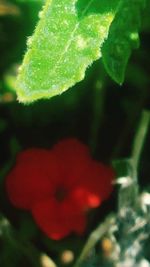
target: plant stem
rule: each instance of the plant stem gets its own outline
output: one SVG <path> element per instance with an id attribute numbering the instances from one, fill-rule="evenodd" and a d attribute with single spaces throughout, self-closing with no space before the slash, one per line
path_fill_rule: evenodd
<path id="1" fill-rule="evenodd" d="M 133 147 L 131 155 L 131 159 L 125 160 L 123 160 L 128 170 L 128 175 L 132 182 L 131 184 L 127 185 L 127 186 L 122 183 L 122 187 L 120 188 L 119 195 L 119 201 L 118 199 L 119 205 L 118 210 L 120 215 L 122 214 L 122 210 L 126 212 L 127 208 L 133 207 L 131 208 L 133 208 L 136 201 L 136 197 L 138 192 L 137 173 L 137 169 L 142 150 L 148 129 L 150 118 L 150 112 L 144 111 L 143 110 L 142 114 L 138 129 L 136 133 L 135 138 L 133 143 Z M 111 227 L 111 226 L 115 225 L 115 216 L 111 215 L 107 217 L 105 221 L 98 226 L 90 235 L 81 253 L 74 266 L 75 267 L 79 267 L 83 261 L 87 258 L 91 251 L 98 241 L 106 232 L 110 231 Z"/>
<path id="2" fill-rule="evenodd" d="M 145 140 L 148 129 L 149 124 L 150 120 L 150 112 L 148 111 L 143 111 L 142 114 L 138 129 L 134 139 L 132 152 L 131 156 L 134 166 L 135 169 L 137 170 L 141 154 Z"/>
<path id="3" fill-rule="evenodd" d="M 32 266 L 38 267 L 42 267 L 43 266 L 41 262 L 40 263 L 41 254 L 42 256 L 41 252 L 36 249 L 30 242 L 21 240 L 18 236 L 16 231 L 15 230 L 9 222 L 4 216 L 0 214 L 0 236 L 4 243 L 8 245 L 8 246 L 16 251 L 22 255 L 20 256 L 24 256 L 28 259 Z M 56 266 L 50 258 L 51 262 L 51 266 L 56 267 Z"/>
<path id="4" fill-rule="evenodd" d="M 112 225 L 113 226 L 115 223 L 115 218 L 113 214 L 111 214 L 106 218 L 104 222 L 99 225 L 98 226 L 90 235 L 81 253 L 74 266 L 72 267 L 79 267 L 83 261 L 87 258 L 90 253 L 92 249 L 101 238 L 106 232 L 110 231 Z"/>
<path id="5" fill-rule="evenodd" d="M 98 72 L 97 76 L 98 76 L 94 85 L 93 91 L 92 108 L 92 119 L 90 132 L 89 141 L 89 145 L 91 149 L 91 153 L 93 154 L 96 152 L 96 148 L 98 143 L 98 139 L 99 129 L 100 129 L 103 118 L 104 108 L 106 89 L 106 76 L 102 66 L 98 66 Z M 101 76 L 99 79 L 99 68 L 101 68 Z"/>
<path id="6" fill-rule="evenodd" d="M 145 140 L 148 129 L 150 118 L 150 112 L 144 111 L 143 110 L 141 117 L 134 139 L 132 149 L 131 157 L 128 159 L 124 159 L 117 162 L 116 163 L 118 166 L 117 165 L 116 169 L 120 167 L 123 165 L 127 172 L 123 177 L 119 177 L 117 181 L 120 185 L 120 187 L 118 195 L 118 212 L 121 217 L 122 217 L 126 216 L 126 212 L 131 209 L 134 209 L 137 204 L 137 198 L 139 193 L 138 176 L 137 172 L 138 166 Z"/>

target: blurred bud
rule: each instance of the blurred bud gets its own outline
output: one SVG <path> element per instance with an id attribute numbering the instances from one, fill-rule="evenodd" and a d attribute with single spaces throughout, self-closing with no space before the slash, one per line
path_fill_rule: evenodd
<path id="1" fill-rule="evenodd" d="M 11 15 L 16 16 L 20 15 L 20 9 L 15 5 L 8 3 L 7 1 L 1 0 L 0 3 L 0 16 L 4 16 Z"/>
<path id="2" fill-rule="evenodd" d="M 74 253 L 70 250 L 66 250 L 62 252 L 61 257 L 61 262 L 66 265 L 72 263 L 74 259 Z"/>
<path id="3" fill-rule="evenodd" d="M 113 246 L 112 241 L 108 238 L 103 238 L 101 245 L 102 247 L 103 252 L 105 257 L 109 257 L 112 252 L 113 248 Z"/>
<path id="4" fill-rule="evenodd" d="M 42 254 L 40 259 L 41 265 L 41 267 L 56 267 L 56 265 L 52 260 L 52 259 L 45 254 Z"/>

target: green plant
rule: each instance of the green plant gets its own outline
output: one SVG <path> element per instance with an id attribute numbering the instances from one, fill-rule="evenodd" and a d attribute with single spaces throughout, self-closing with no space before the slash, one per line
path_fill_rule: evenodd
<path id="1" fill-rule="evenodd" d="M 150 203 L 149 182 L 149 125 L 150 115 L 149 111 L 150 87 L 149 75 L 150 71 L 149 57 L 150 37 L 150 0 L 141 0 L 4 0 L 0 1 L 0 50 L 1 54 L 0 69 L 0 247 L 0 265 L 8 267 L 35 267 L 78 266 L 87 267 L 150 267 L 149 244 L 150 223 L 149 212 Z M 112 177 L 105 174 L 110 168 L 106 165 L 112 165 L 114 169 Z M 6 186 L 7 177 L 10 177 L 10 184 Z M 115 171 L 116 180 L 111 183 Z"/>

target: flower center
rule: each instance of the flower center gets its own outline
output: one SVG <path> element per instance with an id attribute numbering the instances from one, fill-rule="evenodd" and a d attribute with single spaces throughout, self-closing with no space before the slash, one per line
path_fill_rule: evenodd
<path id="1" fill-rule="evenodd" d="M 58 202 L 62 202 L 66 197 L 68 193 L 66 188 L 62 186 L 61 186 L 57 188 L 55 192 L 55 197 Z"/>

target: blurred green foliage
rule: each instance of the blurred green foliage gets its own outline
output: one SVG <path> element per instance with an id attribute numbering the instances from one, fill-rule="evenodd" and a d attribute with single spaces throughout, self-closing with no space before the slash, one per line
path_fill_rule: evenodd
<path id="1" fill-rule="evenodd" d="M 50 100 L 41 100 L 31 105 L 24 105 L 17 102 L 15 93 L 13 89 L 13 84 L 17 74 L 17 67 L 21 62 L 26 50 L 26 42 L 28 37 L 32 34 L 38 19 L 38 14 L 44 1 L 40 0 L 1 0 L 0 3 L 0 182 L 0 213 L 9 220 L 15 229 L 19 238 L 19 244 L 29 242 L 40 251 L 44 251 L 50 256 L 55 259 L 60 267 L 62 264 L 59 256 L 63 250 L 69 247 L 73 250 L 77 257 L 88 235 L 105 216 L 109 212 L 116 209 L 116 196 L 115 191 L 110 200 L 101 207 L 89 215 L 89 221 L 86 234 L 83 238 L 71 236 L 59 243 L 49 240 L 39 231 L 29 215 L 12 207 L 5 192 L 4 178 L 7 173 L 15 161 L 15 155 L 21 149 L 32 147 L 50 147 L 60 139 L 67 137 L 74 136 L 90 146 L 91 151 L 96 159 L 100 160 L 107 163 L 116 158 L 129 157 L 131 150 L 131 146 L 141 112 L 144 109 L 150 109 L 150 62 L 149 58 L 150 50 L 150 1 L 147 1 L 147 7 L 144 12 L 142 18 L 142 28 L 140 38 L 140 48 L 134 51 L 130 61 L 128 65 L 124 84 L 121 86 L 116 85 L 108 76 L 105 71 L 101 62 L 95 62 L 91 68 L 87 70 L 85 80 L 62 95 L 55 97 Z M 19 256 L 16 248 L 6 240 L 2 239 L 2 229 L 0 226 L 0 266 L 13 267 L 29 267 L 34 265 L 24 254 L 21 247 L 19 251 Z M 141 188 L 147 188 L 149 184 L 150 168 L 150 141 L 148 133 L 139 168 L 139 181 Z"/>

